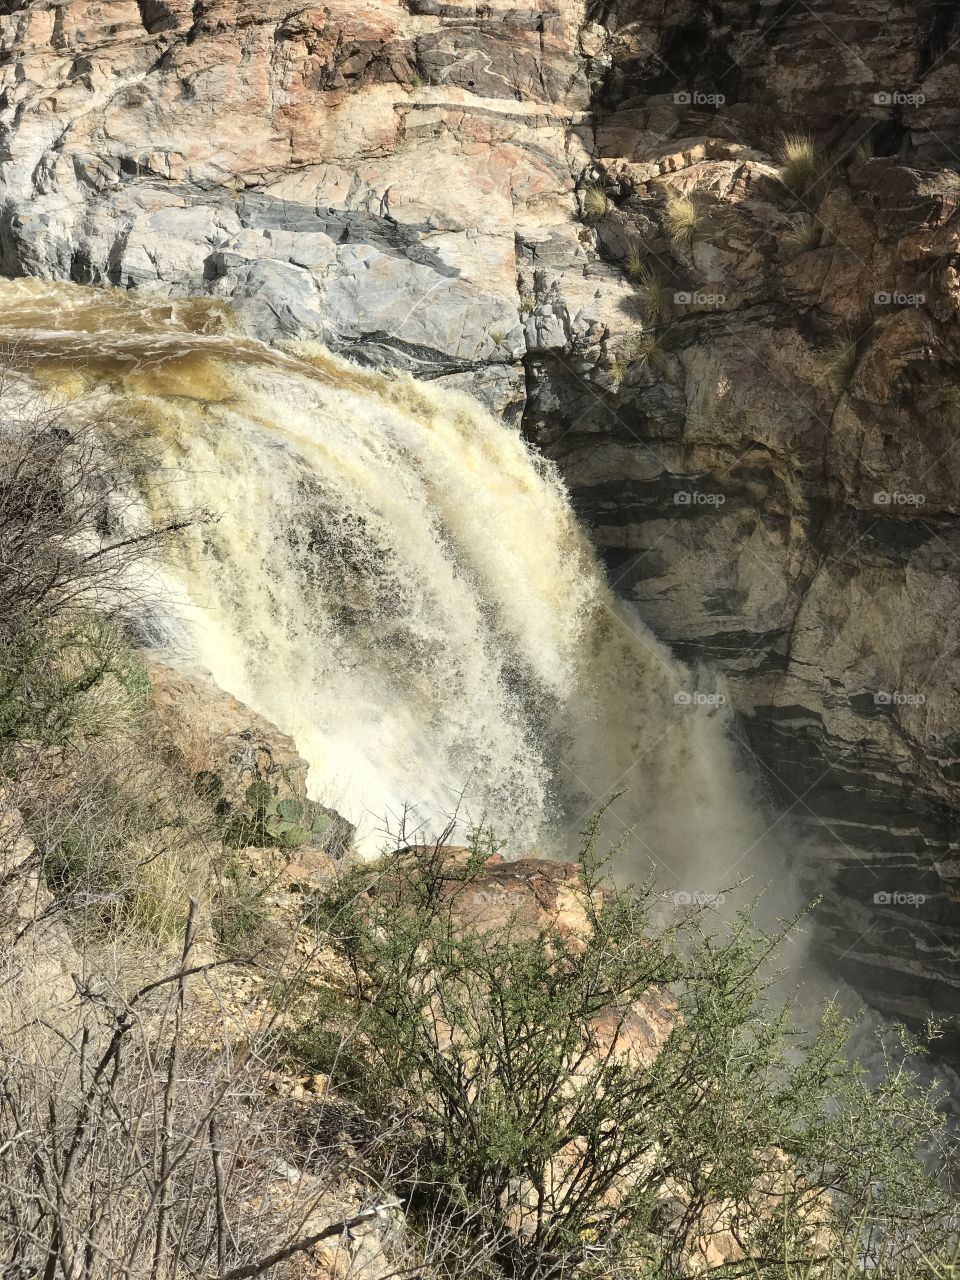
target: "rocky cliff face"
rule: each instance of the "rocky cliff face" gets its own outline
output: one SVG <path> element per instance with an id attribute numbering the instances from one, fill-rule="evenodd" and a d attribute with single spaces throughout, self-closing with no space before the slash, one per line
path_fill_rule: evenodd
<path id="1" fill-rule="evenodd" d="M 960 799 L 959 387 L 960 19 L 952 3 L 694 3 L 690 0 L 557 1 L 543 8 L 384 0 L 295 8 L 269 0 L 79 0 L 68 3 L 0 3 L 0 270 L 181 295 L 203 291 L 233 299 L 247 328 L 268 338 L 316 338 L 361 360 L 396 365 L 473 390 L 557 459 L 618 589 L 683 657 L 722 672 L 741 712 L 742 745 L 769 784 L 772 815 L 806 861 L 808 886 L 827 895 L 821 945 L 886 1012 L 953 1011 L 960 982 L 960 869 L 954 832 Z M 786 157 L 781 130 L 810 134 Z"/>

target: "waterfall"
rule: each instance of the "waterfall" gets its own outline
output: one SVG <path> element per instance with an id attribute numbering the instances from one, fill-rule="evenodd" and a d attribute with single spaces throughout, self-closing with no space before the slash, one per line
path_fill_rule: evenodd
<path id="1" fill-rule="evenodd" d="M 607 833 L 624 838 L 624 863 L 634 875 L 654 866 L 661 883 L 690 895 L 733 882 L 762 844 L 765 822 L 730 744 L 722 689 L 687 671 L 610 590 L 553 466 L 469 398 L 400 376 L 361 370 L 310 344 L 279 352 L 234 333 L 221 303 L 160 299 L 62 284 L 3 282 L 3 340 L 15 339 L 32 377 L 72 399 L 96 390 L 105 431 L 133 434 L 142 464 L 133 483 L 147 510 L 160 499 L 216 512 L 216 521 L 194 528 L 160 568 L 166 585 L 165 642 L 177 656 L 203 665 L 221 686 L 289 732 L 308 761 L 311 793 L 357 823 L 361 847 L 373 851 L 407 805 L 429 831 L 454 809 L 497 830 L 511 854 L 570 855 L 590 814 L 622 791 L 607 812 Z"/>

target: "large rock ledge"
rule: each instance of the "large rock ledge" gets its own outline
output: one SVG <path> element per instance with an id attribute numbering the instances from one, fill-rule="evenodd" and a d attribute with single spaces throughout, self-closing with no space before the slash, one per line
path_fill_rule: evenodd
<path id="1" fill-rule="evenodd" d="M 556 458 L 616 585 L 683 657 L 721 669 L 741 709 L 743 746 L 769 784 L 772 813 L 806 862 L 811 888 L 827 894 L 833 923 L 821 943 L 883 1010 L 956 1009 L 960 939 L 956 837 L 960 743 L 958 268 L 960 245 L 958 12 L 936 0 L 757 6 L 619 0 L 598 10 L 567 0 L 543 8 L 384 0 L 301 8 L 242 0 L 10 0 L 0 6 L 0 270 L 182 295 L 201 291 L 232 299 L 248 329 L 265 337 L 315 337 L 348 354 L 447 379 L 480 395 Z M 783 184 L 776 138 L 781 128 L 808 130 L 835 162 L 830 180 L 798 195 Z M 662 350 L 637 358 L 636 341 L 651 299 L 628 278 L 632 245 L 663 285 Z M 692 236 L 669 236 L 669 201 L 692 192 L 699 212 Z M 896 894 L 923 895 L 923 907 L 898 905 Z"/>

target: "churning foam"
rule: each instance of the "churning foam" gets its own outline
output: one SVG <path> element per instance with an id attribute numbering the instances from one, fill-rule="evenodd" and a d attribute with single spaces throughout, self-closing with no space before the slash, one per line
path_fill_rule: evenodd
<path id="1" fill-rule="evenodd" d="M 655 863 L 662 883 L 691 892 L 733 881 L 760 846 L 764 826 L 727 739 L 722 712 L 696 697 L 694 678 L 612 594 L 574 517 L 556 469 L 470 399 L 413 380 L 360 370 L 312 346 L 281 353 L 233 334 L 218 304 L 145 299 L 108 291 L 24 281 L 0 285 L 5 319 L 26 359 L 70 393 L 93 382 L 103 397 L 108 430 L 135 432 L 143 465 L 137 480 L 143 502 L 212 510 L 218 519 L 192 529 L 162 568 L 174 601 L 167 618 L 169 641 L 205 665 L 220 685 L 291 733 L 309 763 L 311 792 L 358 824 L 362 847 L 376 849 L 382 827 L 409 806 L 430 829 L 454 809 L 491 823 L 513 853 L 569 854 L 590 814 L 618 793 L 607 822 L 612 835 L 624 830 L 633 869 Z"/>

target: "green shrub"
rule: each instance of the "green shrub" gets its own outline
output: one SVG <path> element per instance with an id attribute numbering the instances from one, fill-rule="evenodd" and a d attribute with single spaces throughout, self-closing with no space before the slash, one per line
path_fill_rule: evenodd
<path id="1" fill-rule="evenodd" d="M 234 853 L 227 857 L 223 869 L 214 910 L 213 924 L 218 939 L 230 952 L 246 947 L 264 932 L 269 914 L 268 900 L 277 886 L 281 863 L 255 869 Z"/>
<path id="2" fill-rule="evenodd" d="M 768 1005 L 764 972 L 775 941 L 756 934 L 743 917 L 721 932 L 708 929 L 701 914 L 654 929 L 652 893 L 603 888 L 592 833 L 581 859 L 584 887 L 575 895 L 590 928 L 575 944 L 552 924 L 534 928 L 517 918 L 491 929 L 471 925 L 461 905 L 482 871 L 490 847 L 475 837 L 466 861 L 452 862 L 441 848 L 399 850 L 371 868 L 358 868 L 316 903 L 312 921 L 348 977 L 337 992 L 306 999 L 297 1012 L 300 1053 L 316 1044 L 317 1062 L 369 1112 L 403 1115 L 406 1148 L 396 1162 L 412 1212 L 463 1214 L 464 1228 L 496 1238 L 503 1271 L 528 1280 L 595 1275 L 679 1277 L 687 1273 L 717 1212 L 742 1245 L 744 1259 L 721 1274 L 769 1277 L 839 1274 L 828 1269 L 866 1244 L 885 1259 L 870 1270 L 877 1279 L 942 1244 L 952 1202 L 919 1158 L 934 1143 L 946 1144 L 934 1095 L 920 1087 L 909 1068 L 896 1066 L 874 1086 L 843 1052 L 850 1026 L 828 1004 L 817 1031 L 802 1035 L 785 1010 Z M 636 1051 L 632 1009 L 674 1001 L 669 1029 L 656 1049 Z"/>
<path id="3" fill-rule="evenodd" d="M 143 711 L 150 683 L 141 659 L 126 642 L 118 627 L 92 614 L 79 613 L 71 617 L 62 616 L 49 623 L 0 636 L 0 751 L 26 739 L 50 745 L 100 738 L 120 731 Z"/>

